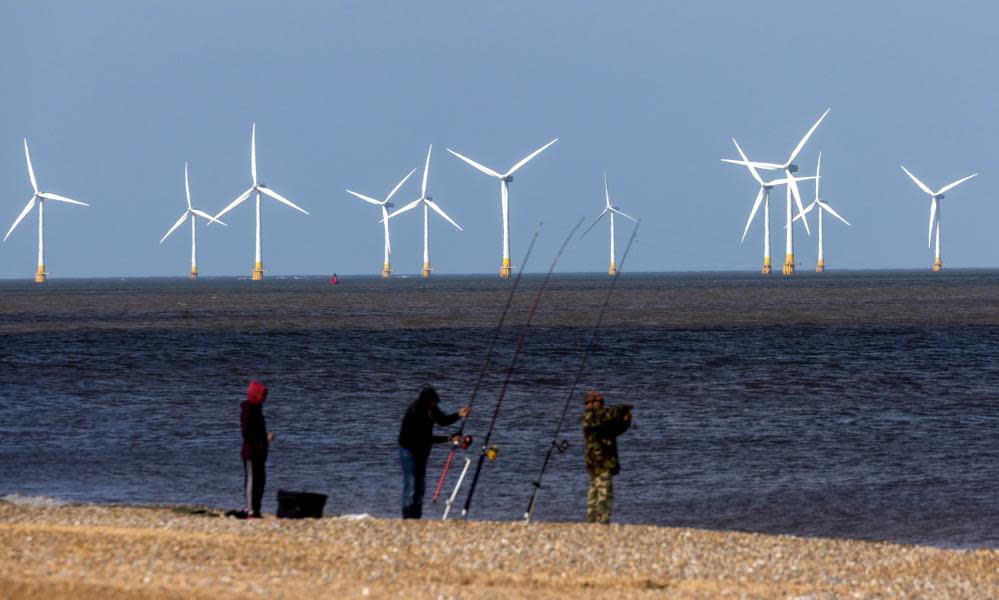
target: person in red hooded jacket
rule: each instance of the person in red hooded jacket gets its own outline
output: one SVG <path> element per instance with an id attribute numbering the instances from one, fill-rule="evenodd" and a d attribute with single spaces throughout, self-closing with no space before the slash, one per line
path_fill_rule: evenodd
<path id="1" fill-rule="evenodd" d="M 267 431 L 262 407 L 267 395 L 267 387 L 259 381 L 254 380 L 249 383 L 247 391 L 247 400 L 241 403 L 241 428 L 243 441 L 241 455 L 244 466 L 244 485 L 246 501 L 246 513 L 249 518 L 260 518 L 261 503 L 266 479 L 265 466 L 270 441 L 274 440 L 274 434 Z"/>

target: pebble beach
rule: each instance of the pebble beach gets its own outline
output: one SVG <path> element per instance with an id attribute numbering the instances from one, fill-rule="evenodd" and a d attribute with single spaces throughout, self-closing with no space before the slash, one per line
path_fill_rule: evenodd
<path id="1" fill-rule="evenodd" d="M 342 598 L 697 598 L 714 597 L 877 598 L 881 597 L 992 598 L 999 596 L 999 551 L 992 549 L 947 549 L 848 540 L 807 538 L 649 526 L 465 521 L 407 521 L 349 516 L 302 520 L 265 519 L 245 521 L 222 517 L 217 510 L 186 507 L 139 507 L 0 501 L 0 598 L 294 598 L 317 597 Z"/>

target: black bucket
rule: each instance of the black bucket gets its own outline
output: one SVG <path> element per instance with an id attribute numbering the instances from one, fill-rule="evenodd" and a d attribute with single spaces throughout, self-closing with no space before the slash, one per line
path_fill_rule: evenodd
<path id="1" fill-rule="evenodd" d="M 322 494 L 303 492 L 297 492 L 282 490 L 277 491 L 277 517 L 293 519 L 306 518 L 321 518 L 325 504 L 328 496 Z"/>

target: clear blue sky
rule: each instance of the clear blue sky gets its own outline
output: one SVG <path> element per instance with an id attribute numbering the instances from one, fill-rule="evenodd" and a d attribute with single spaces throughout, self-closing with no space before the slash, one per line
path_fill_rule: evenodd
<path id="1" fill-rule="evenodd" d="M 517 174 L 512 185 L 513 262 L 517 265 L 536 221 L 547 223 L 530 271 L 543 270 L 571 223 L 602 209 L 602 169 L 608 172 L 613 200 L 644 223 L 629 271 L 756 270 L 761 259 L 761 227 L 754 227 L 743 246 L 738 241 L 757 188 L 745 172 L 718 159 L 734 156 L 733 135 L 755 159 L 781 161 L 826 106 L 833 109 L 798 161 L 807 173 L 823 151 L 823 194 L 854 226 L 828 225 L 826 258 L 829 268 L 928 268 L 933 258 L 926 244 L 929 201 L 898 168 L 900 161 L 934 188 L 972 172 L 982 173 L 944 199 L 944 262 L 947 267 L 999 266 L 999 207 L 994 196 L 999 129 L 996 24 L 999 9 L 987 2 L 306 2 L 17 2 L 8 5 L 0 22 L 0 79 L 6 84 L 0 130 L 0 226 L 6 231 L 30 195 L 20 138 L 28 137 L 41 188 L 91 203 L 90 209 L 50 203 L 46 212 L 47 266 L 53 277 L 186 275 L 189 250 L 187 229 L 159 245 L 158 241 L 183 210 L 183 161 L 190 161 L 194 204 L 214 214 L 249 185 L 249 124 L 257 121 L 260 179 L 312 213 L 308 217 L 267 200 L 264 209 L 264 261 L 269 274 L 379 273 L 382 242 L 377 209 L 347 196 L 345 187 L 379 197 L 422 160 L 429 142 L 435 144 L 429 190 L 466 232 L 460 233 L 438 219 L 431 222 L 431 258 L 437 273 L 496 273 L 500 262 L 499 185 L 446 153 L 448 146 L 500 171 L 554 136 L 561 140 Z M 229 228 L 199 230 L 199 265 L 203 275 L 248 275 L 253 261 L 253 209 L 249 202 L 228 216 Z M 0 248 L 0 277 L 31 278 L 35 265 L 37 219 L 33 215 Z M 421 219 L 416 210 L 393 223 L 393 266 L 397 273 L 417 273 L 421 265 Z M 607 230 L 600 227 L 564 256 L 562 271 L 601 271 L 607 268 Z M 796 234 L 798 260 L 809 269 L 815 266 L 816 240 Z M 775 265 L 783 252 L 781 193 L 774 209 Z M 397 197 L 401 203 L 418 196 L 416 176 Z"/>

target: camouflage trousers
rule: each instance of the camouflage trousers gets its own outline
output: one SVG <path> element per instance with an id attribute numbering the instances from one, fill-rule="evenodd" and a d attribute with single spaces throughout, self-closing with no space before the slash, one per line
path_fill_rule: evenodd
<path id="1" fill-rule="evenodd" d="M 610 520 L 613 498 L 612 475 L 609 471 L 598 475 L 590 475 L 587 503 L 587 522 L 608 524 Z"/>

